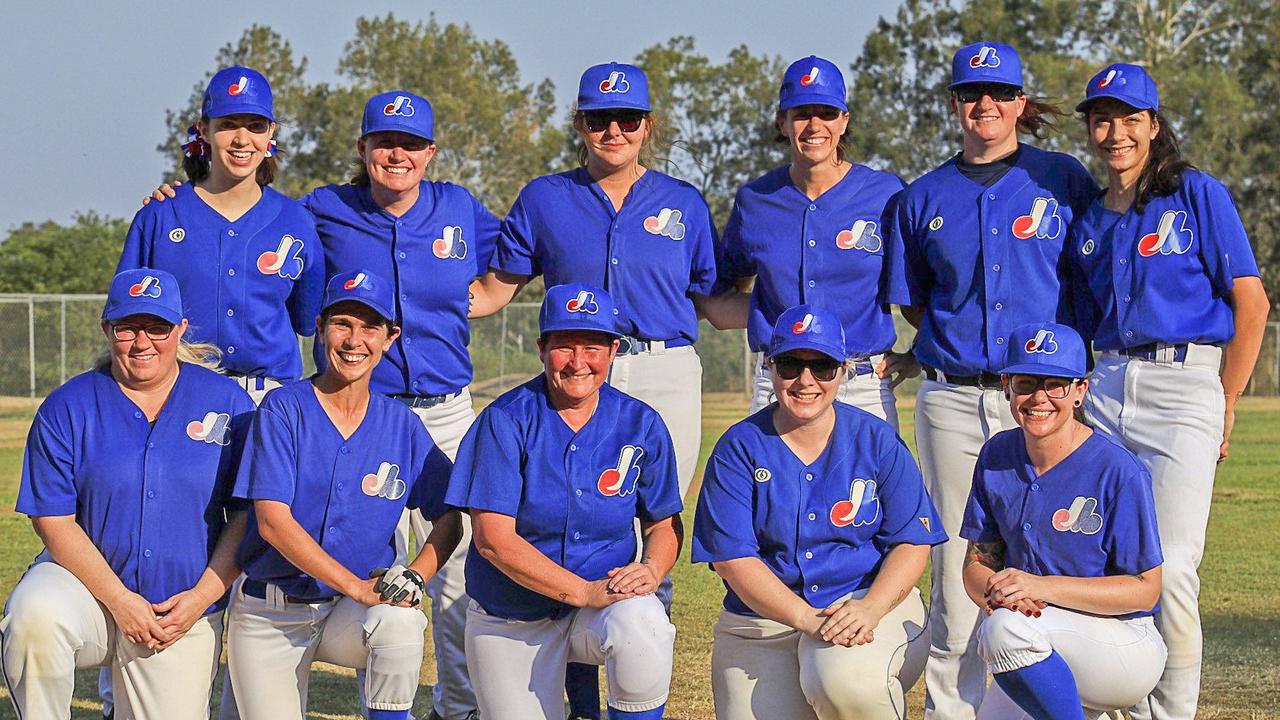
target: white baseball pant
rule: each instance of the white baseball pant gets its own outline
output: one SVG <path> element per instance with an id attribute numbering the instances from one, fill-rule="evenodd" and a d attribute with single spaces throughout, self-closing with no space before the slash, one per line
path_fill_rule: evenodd
<path id="1" fill-rule="evenodd" d="M 915 413 L 917 453 L 925 484 L 951 541 L 934 547 L 931 552 L 931 598 L 929 607 L 930 659 L 925 668 L 926 691 L 925 717 L 946 720 L 972 720 L 981 704 L 987 681 L 985 666 L 976 651 L 974 633 L 981 613 L 966 593 L 962 577 L 966 543 L 958 539 L 978 453 L 984 443 L 994 434 L 1017 426 L 1002 390 L 963 386 L 925 379 L 917 394 Z"/>
<path id="2" fill-rule="evenodd" d="M 557 720 L 564 718 L 563 698 L 566 662 L 605 666 L 610 707 L 634 713 L 657 708 L 667 702 L 671 677 L 675 631 L 656 596 L 648 595 L 620 601 L 602 609 L 577 609 L 558 619 L 519 621 L 490 616 L 473 601 L 469 605 L 466 632 L 466 656 L 482 717 Z"/>
<path id="3" fill-rule="evenodd" d="M 900 720 L 906 717 L 905 695 L 922 673 L 928 654 L 928 640 L 925 634 L 925 609 L 919 590 L 915 590 L 879 622 L 874 634 L 874 642 L 850 648 L 817 640 L 786 625 L 771 620 L 722 611 L 715 626 L 712 659 L 712 682 L 717 720 L 753 720 L 757 718 L 785 718 L 789 720 Z"/>
<path id="4" fill-rule="evenodd" d="M 59 720 L 70 717 L 75 670 L 101 666 L 109 671 L 116 692 L 115 717 L 120 720 L 208 720 L 211 689 L 221 650 L 222 615 L 201 617 L 177 643 L 160 652 L 129 642 L 118 629 L 111 615 L 72 573 L 43 555 L 29 568 L 12 592 L 0 623 L 0 648 L 5 682 L 18 717 L 27 720 Z"/>
<path id="5" fill-rule="evenodd" d="M 1203 552 L 1219 449 L 1223 435 L 1225 404 L 1219 373 L 1221 349 L 1213 346 L 1190 345 L 1185 362 L 1173 362 L 1171 348 L 1163 361 L 1133 359 L 1113 353 L 1103 353 L 1097 362 L 1084 406 L 1093 425 L 1116 438 L 1143 461 L 1151 473 L 1160 539 L 1164 556 L 1161 607 L 1156 623 L 1170 651 L 1164 673 L 1148 699 L 1130 710 L 1135 719 L 1190 720 L 1195 716 L 1198 700 L 1202 658 L 1202 635 L 1198 604 L 1200 582 L 1197 571 Z"/>
<path id="6" fill-rule="evenodd" d="M 852 405 L 886 421 L 898 432 L 899 426 L 895 395 L 888 378 L 879 378 L 874 372 L 860 375 L 847 371 L 837 391 L 837 401 Z M 748 414 L 754 414 L 775 400 L 770 371 L 765 365 L 762 354 L 756 365 L 754 380 L 754 393 Z M 877 354 L 867 360 L 874 369 L 884 361 L 884 354 Z"/>
<path id="7" fill-rule="evenodd" d="M 1102 617 L 1050 606 L 1043 609 L 1040 617 L 1028 617 L 1016 611 L 999 609 L 982 620 L 977 633 L 979 654 L 993 674 L 1020 669 L 1044 660 L 1055 650 L 1064 659 L 1074 676 L 1086 714 L 1095 718 L 1105 712 L 1129 707 L 1147 696 L 1160 676 L 1168 652 L 1151 616 L 1126 620 L 1113 617 Z M 993 682 L 978 713 L 979 720 L 1032 720 Z"/>
<path id="8" fill-rule="evenodd" d="M 267 585 L 265 600 L 245 594 L 239 582 L 233 590 L 228 616 L 228 665 L 238 709 L 246 720 L 275 720 L 305 717 L 311 664 L 318 661 L 367 670 L 364 680 L 365 705 L 373 709 L 410 710 L 418 685 L 427 619 L 420 609 L 380 605 L 368 607 L 344 596 L 322 603 L 288 603 L 277 586 Z"/>

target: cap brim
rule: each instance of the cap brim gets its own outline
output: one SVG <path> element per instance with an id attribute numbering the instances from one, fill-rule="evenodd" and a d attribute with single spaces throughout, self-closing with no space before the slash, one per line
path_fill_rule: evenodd
<path id="1" fill-rule="evenodd" d="M 791 339 L 771 348 L 769 352 L 769 357 L 774 357 L 791 351 L 803 349 L 818 352 L 842 363 L 846 359 L 847 355 L 843 348 L 838 348 L 830 344 L 814 342 L 801 339 Z"/>
<path id="2" fill-rule="evenodd" d="M 1113 99 L 1124 103 L 1132 108 L 1136 111 L 1145 110 L 1157 111 L 1158 107 L 1153 107 L 1151 103 L 1147 102 L 1135 97 L 1113 92 L 1103 91 L 1096 94 L 1092 97 L 1089 97 L 1077 104 L 1074 111 L 1084 113 L 1092 103 L 1102 99 Z"/>
<path id="3" fill-rule="evenodd" d="M 1024 89 L 1024 85 L 1020 83 L 1012 83 L 1007 81 L 1007 79 L 983 78 L 972 78 L 953 82 L 947 86 L 949 90 L 966 85 L 982 84 L 985 85 L 1004 85 L 1016 88 L 1020 91 Z"/>
<path id="4" fill-rule="evenodd" d="M 622 337 L 622 333 L 617 332 L 616 330 L 603 328 L 598 325 L 594 325 L 583 322 L 577 322 L 568 321 L 564 322 L 553 323 L 540 329 L 540 336 L 552 332 L 567 331 L 596 332 L 608 335 L 615 338 Z"/>
<path id="5" fill-rule="evenodd" d="M 174 325 L 180 324 L 184 318 L 182 314 L 158 305 L 157 303 L 139 300 L 132 300 L 117 305 L 104 312 L 102 318 L 107 321 L 112 322 L 134 315 L 148 315 L 159 318 Z"/>
<path id="6" fill-rule="evenodd" d="M 416 128 L 405 125 L 390 124 L 386 126 L 377 126 L 362 130 L 362 138 L 375 133 L 382 132 L 398 132 L 410 135 L 424 140 L 430 143 L 434 143 L 433 138 Z"/>
<path id="7" fill-rule="evenodd" d="M 843 100 L 839 100 L 830 95 L 815 93 L 806 93 L 793 96 L 782 102 L 779 102 L 778 109 L 780 112 L 804 105 L 821 105 L 835 107 L 844 112 L 848 111 L 847 103 Z"/>
<path id="8" fill-rule="evenodd" d="M 254 105 L 242 104 L 230 109 L 212 109 L 205 115 L 211 119 L 236 115 L 254 115 L 263 117 L 272 122 L 277 121 L 270 109 L 260 105 Z"/>
<path id="9" fill-rule="evenodd" d="M 585 111 L 609 109 L 626 109 L 637 110 L 645 112 L 651 112 L 651 108 L 648 103 L 632 102 L 619 99 L 602 99 L 580 104 L 576 107 L 578 111 Z"/>
<path id="10" fill-rule="evenodd" d="M 387 308 L 381 307 L 376 303 L 366 299 L 355 297 L 341 297 L 323 305 L 321 309 L 321 314 L 333 307 L 345 302 L 358 303 L 374 311 L 385 320 L 395 325 L 394 312 Z"/>
<path id="11" fill-rule="evenodd" d="M 1006 375 L 1012 375 L 1016 374 L 1049 377 L 1081 378 L 1086 376 L 1079 370 L 1056 365 L 1035 363 L 1025 363 L 1007 366 L 1001 369 L 1000 373 Z"/>

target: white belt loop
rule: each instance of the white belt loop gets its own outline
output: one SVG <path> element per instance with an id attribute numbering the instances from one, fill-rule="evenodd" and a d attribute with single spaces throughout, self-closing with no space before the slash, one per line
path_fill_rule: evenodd
<path id="1" fill-rule="evenodd" d="M 648 342 L 649 348 L 648 353 L 652 355 L 660 355 L 665 354 L 666 346 L 666 342 L 662 340 L 652 340 Z"/>
<path id="2" fill-rule="evenodd" d="M 1154 355 L 1154 363 L 1167 366 L 1174 366 L 1176 363 L 1176 347 L 1162 343 L 1158 343 Z"/>
<path id="3" fill-rule="evenodd" d="M 1183 366 L 1196 367 L 1209 370 L 1216 373 L 1221 370 L 1222 348 L 1214 345 L 1189 343 Z"/>

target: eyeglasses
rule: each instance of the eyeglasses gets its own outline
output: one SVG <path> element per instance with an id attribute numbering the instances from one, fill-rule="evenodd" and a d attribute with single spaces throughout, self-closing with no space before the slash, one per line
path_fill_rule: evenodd
<path id="1" fill-rule="evenodd" d="M 984 95 L 988 96 L 995 102 L 1001 103 L 1013 101 L 1022 94 L 1022 90 L 1015 86 L 996 83 L 978 83 L 963 85 L 953 89 L 952 94 L 959 101 L 963 103 L 978 103 Z"/>
<path id="2" fill-rule="evenodd" d="M 805 368 L 808 368 L 815 379 L 821 382 L 829 382 L 835 379 L 843 363 L 828 357 L 806 359 L 788 355 L 783 355 L 771 359 L 774 369 L 783 380 L 793 380 L 799 377 Z"/>
<path id="3" fill-rule="evenodd" d="M 808 121 L 814 117 L 827 122 L 833 121 L 840 117 L 842 111 L 835 107 L 824 105 L 802 105 L 790 109 L 789 112 L 791 120 L 796 121 Z"/>
<path id="4" fill-rule="evenodd" d="M 1054 399 L 1062 399 L 1067 397 L 1070 391 L 1080 380 L 1062 377 L 1042 377 L 1031 375 L 1012 375 L 1009 379 L 1009 387 L 1014 394 L 1021 395 L 1030 395 L 1043 388 L 1048 397 Z"/>
<path id="5" fill-rule="evenodd" d="M 620 131 L 624 133 L 633 133 L 639 130 L 645 117 L 644 112 L 634 111 L 629 112 L 607 111 L 585 111 L 583 115 L 584 126 L 589 133 L 603 132 L 609 128 L 612 123 L 617 123 Z"/>
<path id="6" fill-rule="evenodd" d="M 171 334 L 175 326 L 167 323 L 154 323 L 141 328 L 132 325 L 116 324 L 111 325 L 112 336 L 119 341 L 134 341 L 141 330 L 151 341 L 162 341 L 167 339 Z"/>

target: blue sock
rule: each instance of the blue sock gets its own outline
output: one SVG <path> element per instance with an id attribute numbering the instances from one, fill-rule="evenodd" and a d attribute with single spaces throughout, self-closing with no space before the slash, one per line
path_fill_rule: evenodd
<path id="1" fill-rule="evenodd" d="M 410 716 L 410 710 L 389 710 L 366 708 L 367 720 L 408 720 Z"/>
<path id="2" fill-rule="evenodd" d="M 567 663 L 566 670 L 565 689 L 570 703 L 571 715 L 583 715 L 596 720 L 600 719 L 599 692 L 599 668 L 595 665 L 576 663 Z"/>
<path id="3" fill-rule="evenodd" d="M 1038 720 L 1083 720 L 1084 716 L 1080 698 L 1073 674 L 1065 660 L 1054 650 L 1046 659 L 1026 667 L 993 675 L 996 683 L 1022 710 Z"/>
<path id="4" fill-rule="evenodd" d="M 665 702 L 663 705 L 650 710 L 640 711 L 626 711 L 620 710 L 611 706 L 608 707 L 608 716 L 609 720 L 662 720 L 665 707 Z"/>

